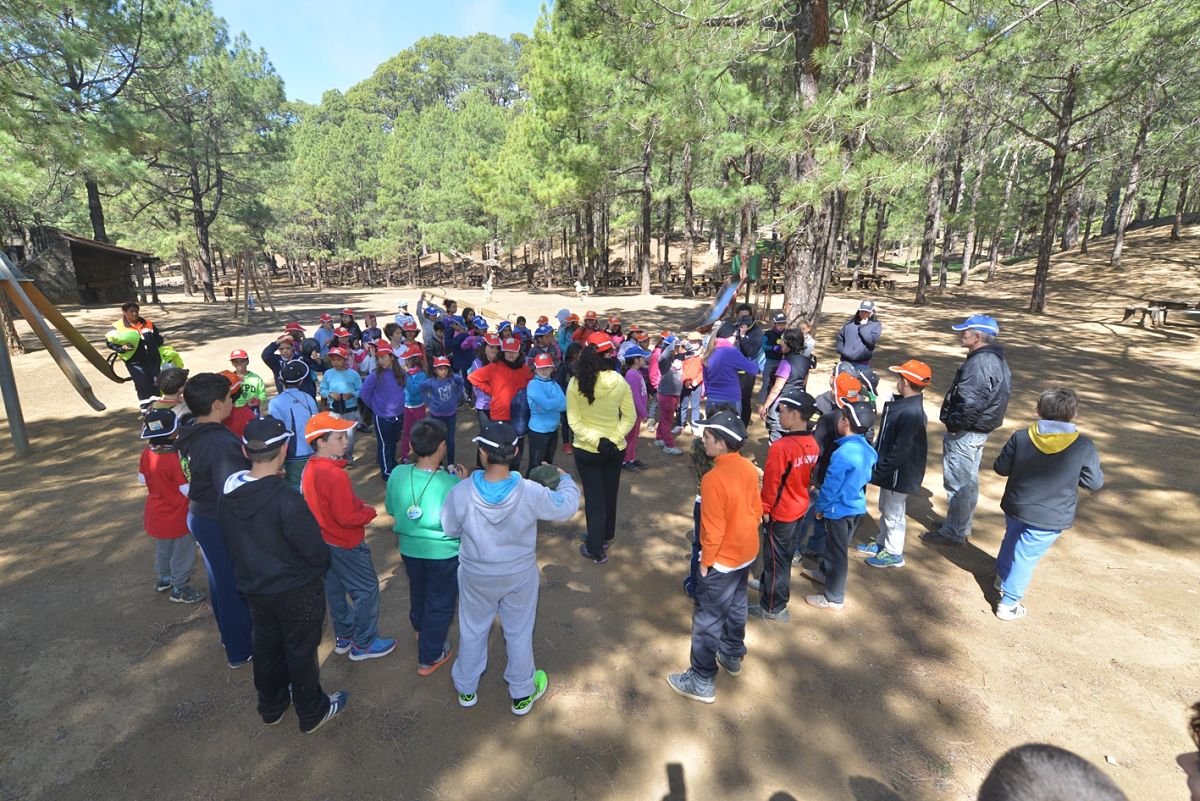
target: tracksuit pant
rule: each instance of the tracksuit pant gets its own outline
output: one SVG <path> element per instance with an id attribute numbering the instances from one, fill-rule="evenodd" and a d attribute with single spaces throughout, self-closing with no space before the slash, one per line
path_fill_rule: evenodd
<path id="1" fill-rule="evenodd" d="M 446 559 L 431 559 L 401 556 L 409 583 L 410 605 L 410 622 L 418 636 L 418 664 L 433 665 L 441 656 L 459 595 L 458 576 L 459 561 L 457 556 Z"/>
<path id="2" fill-rule="evenodd" d="M 881 487 L 879 491 L 879 530 L 876 541 L 880 550 L 898 556 L 902 555 L 905 547 L 907 494 L 892 491 Z"/>
<path id="3" fill-rule="evenodd" d="M 169 539 L 155 539 L 156 553 L 155 567 L 158 578 L 165 581 L 170 581 L 174 592 L 181 592 L 189 588 L 189 580 L 195 569 L 195 558 L 196 542 L 192 535 L 186 534 L 180 537 Z"/>
<path id="4" fill-rule="evenodd" d="M 690 664 L 691 670 L 703 679 L 712 681 L 717 673 L 716 653 L 720 651 L 726 657 L 741 658 L 746 654 L 744 640 L 747 615 L 747 583 L 750 567 L 746 566 L 726 574 L 710 567 L 706 575 L 699 576 L 697 602 L 693 615 Z"/>
<path id="5" fill-rule="evenodd" d="M 499 615 L 506 648 L 507 660 L 504 676 L 512 700 L 533 695 L 535 664 L 533 650 L 533 633 L 536 617 L 540 577 L 535 563 L 516 573 L 496 576 L 472 574 L 460 564 L 458 572 L 459 598 L 459 648 L 451 672 L 453 684 L 459 693 L 472 694 L 477 692 L 479 681 L 487 666 L 488 652 L 488 638 L 494 619 Z"/>
<path id="6" fill-rule="evenodd" d="M 675 438 L 672 433 L 681 399 L 679 395 L 665 395 L 660 393 L 658 397 L 658 412 L 656 434 L 655 438 L 661 441 L 665 447 L 676 447 Z"/>
<path id="7" fill-rule="evenodd" d="M 411 431 L 414 424 L 426 416 L 426 406 L 423 404 L 416 407 L 405 407 L 402 422 L 402 434 L 398 456 L 400 463 L 408 463 L 411 439 Z"/>
<path id="8" fill-rule="evenodd" d="M 323 719 L 329 709 L 329 698 L 320 685 L 317 651 L 323 636 L 325 605 L 324 582 L 319 578 L 304 587 L 279 594 L 247 597 L 253 625 L 253 678 L 258 697 L 258 711 L 265 723 L 276 720 L 289 704 L 294 705 L 301 731 L 309 730 Z"/>
<path id="9" fill-rule="evenodd" d="M 597 557 L 603 554 L 604 548 L 615 536 L 617 504 L 623 452 L 619 451 L 609 455 L 594 453 L 577 447 L 574 452 L 576 465 L 579 472 L 585 500 L 586 544 L 588 552 Z"/>
<path id="10" fill-rule="evenodd" d="M 770 612 L 779 612 L 787 607 L 790 597 L 790 584 L 791 560 L 796 547 L 796 534 L 800 520 L 787 522 L 772 520 L 763 527 L 763 544 L 762 548 L 763 570 L 760 579 L 760 606 Z"/>
<path id="11" fill-rule="evenodd" d="M 828 601 L 836 603 L 844 603 L 846 582 L 848 574 L 848 547 L 861 518 L 861 514 L 838 518 L 824 518 L 826 535 L 824 552 L 820 568 L 826 579 L 824 594 Z"/>
<path id="12" fill-rule="evenodd" d="M 448 416 L 431 415 L 432 418 L 442 422 L 446 429 L 447 435 L 446 444 L 447 448 L 446 453 L 446 466 L 455 464 L 456 428 L 457 414 L 452 414 Z"/>
<path id="13" fill-rule="evenodd" d="M 558 434 L 557 430 L 546 433 L 528 430 L 525 440 L 525 445 L 528 452 L 528 464 L 526 475 L 543 462 L 553 464 L 558 442 Z"/>
<path id="14" fill-rule="evenodd" d="M 396 449 L 402 433 L 403 423 L 403 418 L 399 416 L 390 417 L 376 414 L 374 418 L 374 427 L 376 438 L 377 457 L 380 468 L 381 475 L 385 481 L 390 477 L 390 473 L 396 465 Z"/>
<path id="15" fill-rule="evenodd" d="M 1001 605 L 1015 606 L 1024 596 L 1036 565 L 1060 536 L 1062 531 L 1034 529 L 1013 516 L 1005 515 L 1006 529 L 996 563 L 997 574 L 1001 581 Z"/>
<path id="16" fill-rule="evenodd" d="M 237 590 L 233 564 L 224 540 L 221 524 L 217 521 L 198 516 L 188 512 L 188 527 L 200 546 L 209 584 L 209 599 L 229 664 L 242 664 L 252 656 L 251 621 L 249 608 L 245 597 Z"/>

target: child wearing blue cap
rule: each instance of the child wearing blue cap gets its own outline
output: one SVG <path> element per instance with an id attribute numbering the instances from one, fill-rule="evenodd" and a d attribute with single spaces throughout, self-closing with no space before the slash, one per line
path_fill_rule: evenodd
<path id="1" fill-rule="evenodd" d="M 631 389 L 636 416 L 634 424 L 626 436 L 626 447 L 622 469 L 630 471 L 645 469 L 649 466 L 637 458 L 637 442 L 641 427 L 648 414 L 648 390 L 643 368 L 650 353 L 637 346 L 627 349 L 624 360 L 625 368 L 625 378 Z"/>

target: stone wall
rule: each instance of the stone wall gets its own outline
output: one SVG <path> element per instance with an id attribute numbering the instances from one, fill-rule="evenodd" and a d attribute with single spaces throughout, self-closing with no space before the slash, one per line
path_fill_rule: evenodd
<path id="1" fill-rule="evenodd" d="M 20 266 L 23 272 L 33 279 L 38 289 L 54 304 L 77 304 L 81 302 L 80 293 L 72 260 L 71 250 L 66 239 L 55 237 L 48 241 L 47 246 Z"/>

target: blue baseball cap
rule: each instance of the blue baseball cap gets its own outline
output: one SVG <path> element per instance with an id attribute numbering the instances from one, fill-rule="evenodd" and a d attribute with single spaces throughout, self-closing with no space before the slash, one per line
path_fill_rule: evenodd
<path id="1" fill-rule="evenodd" d="M 957 331 L 970 330 L 977 330 L 995 336 L 999 335 L 999 325 L 995 319 L 986 315 L 976 314 L 968 317 L 963 323 L 952 326 L 952 329 Z"/>
<path id="2" fill-rule="evenodd" d="M 542 336 L 547 335 L 553 333 L 554 329 L 548 324 L 544 324 L 539 326 L 538 326 L 534 332 L 534 336 Z"/>
<path id="3" fill-rule="evenodd" d="M 675 335 L 670 335 L 665 337 L 661 340 L 660 347 L 666 349 L 674 347 L 680 340 Z"/>
<path id="4" fill-rule="evenodd" d="M 501 332 L 507 329 L 511 329 L 512 325 L 509 321 L 505 320 L 501 320 L 497 325 L 497 332 Z"/>
<path id="5" fill-rule="evenodd" d="M 443 314 L 443 310 L 438 306 L 430 304 L 422 308 L 422 314 L 428 318 L 435 319 Z"/>
<path id="6" fill-rule="evenodd" d="M 488 329 L 488 324 L 486 320 L 481 316 L 476 315 L 472 319 L 471 323 L 473 327 L 484 330 Z"/>
<path id="7" fill-rule="evenodd" d="M 463 317 L 459 315 L 453 315 L 448 317 L 451 324 L 460 328 L 465 328 L 467 327 Z"/>
<path id="8" fill-rule="evenodd" d="M 632 346 L 626 350 L 622 358 L 626 359 L 640 357 L 650 357 L 651 353 L 637 346 Z"/>

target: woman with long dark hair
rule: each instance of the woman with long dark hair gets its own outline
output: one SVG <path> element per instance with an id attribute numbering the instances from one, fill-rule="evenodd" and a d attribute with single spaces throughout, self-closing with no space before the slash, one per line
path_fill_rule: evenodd
<path id="1" fill-rule="evenodd" d="M 373 411 L 377 448 L 377 455 L 382 479 L 386 482 L 396 464 L 395 452 L 403 431 L 404 401 L 404 391 L 407 375 L 402 361 L 396 358 L 392 348 L 388 343 L 380 341 L 376 350 L 376 368 L 364 381 L 359 392 L 359 398 Z"/>
<path id="2" fill-rule="evenodd" d="M 567 417 L 573 437 L 574 455 L 584 492 L 587 539 L 580 549 L 581 555 L 600 565 L 607 561 L 606 551 L 615 535 L 617 502 L 625 438 L 634 426 L 636 414 L 630 386 L 616 369 L 615 348 L 610 337 L 602 333 L 593 333 L 580 355 L 575 377 L 570 382 L 567 392 Z"/>

